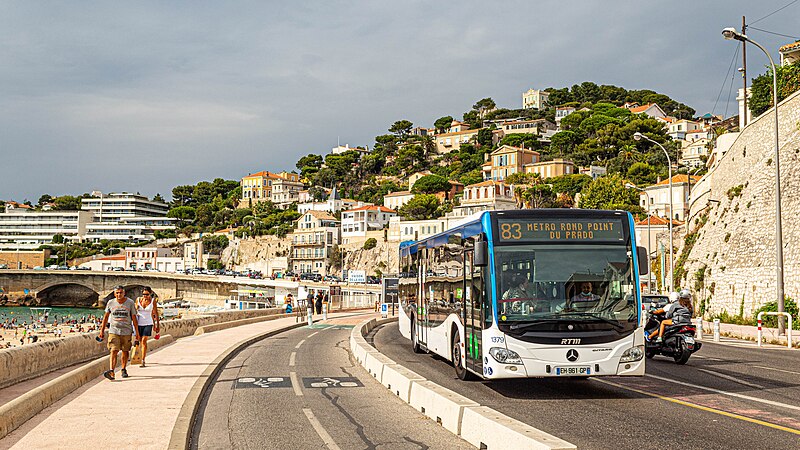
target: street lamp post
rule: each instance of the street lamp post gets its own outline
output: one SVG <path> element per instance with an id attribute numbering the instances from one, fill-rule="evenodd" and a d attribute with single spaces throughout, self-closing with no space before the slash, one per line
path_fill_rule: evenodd
<path id="1" fill-rule="evenodd" d="M 633 134 L 634 140 L 639 141 L 643 139 L 656 144 L 664 153 L 667 158 L 668 164 L 669 188 L 669 214 L 667 218 L 668 220 L 669 233 L 670 273 L 670 292 L 674 291 L 674 257 L 673 234 L 673 221 L 672 216 L 674 207 L 673 194 L 673 182 L 671 158 L 663 145 L 639 132 Z"/>
<path id="2" fill-rule="evenodd" d="M 761 50 L 769 59 L 773 77 L 773 102 L 775 122 L 774 125 L 774 141 L 775 147 L 774 151 L 775 169 L 775 187 L 776 191 L 775 195 L 776 201 L 775 211 L 776 219 L 776 277 L 777 305 L 779 313 L 783 313 L 785 309 L 784 302 L 783 250 L 782 228 L 781 217 L 781 193 L 779 147 L 777 76 L 777 71 L 773 60 L 769 52 L 762 46 L 748 37 L 747 35 L 739 33 L 733 28 L 725 28 L 722 32 L 723 37 L 728 40 L 737 40 L 743 42 L 750 42 Z M 778 316 L 778 330 L 780 336 L 785 334 L 784 316 L 779 314 Z"/>

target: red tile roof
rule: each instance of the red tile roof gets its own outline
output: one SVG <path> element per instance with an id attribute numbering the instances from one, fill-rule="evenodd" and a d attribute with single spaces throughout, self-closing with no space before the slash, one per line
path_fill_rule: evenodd
<path id="1" fill-rule="evenodd" d="M 651 215 L 648 217 L 650 221 L 649 225 L 653 226 L 657 226 L 668 225 L 668 220 L 661 217 Z M 644 226 L 648 225 L 648 219 L 644 219 L 639 221 L 634 225 L 644 225 Z M 674 220 L 672 220 L 673 225 L 681 225 L 684 223 Z"/>
<path id="2" fill-rule="evenodd" d="M 389 208 L 383 206 L 373 205 L 367 205 L 361 207 L 349 210 L 342 212 L 352 212 L 372 210 L 376 210 L 380 212 L 391 213 L 395 213 L 397 212 Z"/>
<path id="3" fill-rule="evenodd" d="M 683 174 L 679 174 L 672 177 L 672 184 L 683 183 L 688 183 L 688 175 Z M 651 186 L 665 185 L 669 185 L 669 179 L 665 179 L 660 182 Z M 696 183 L 702 178 L 701 176 L 691 175 L 692 183 Z"/>

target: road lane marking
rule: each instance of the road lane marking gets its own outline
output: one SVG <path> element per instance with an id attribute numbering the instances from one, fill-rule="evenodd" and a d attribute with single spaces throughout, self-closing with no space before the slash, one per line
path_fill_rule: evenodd
<path id="1" fill-rule="evenodd" d="M 305 339 L 301 340 L 296 346 L 295 349 L 301 348 L 300 347 L 305 341 Z"/>
<path id="2" fill-rule="evenodd" d="M 599 382 L 619 388 L 627 390 L 651 397 L 656 398 L 677 404 L 720 415 L 752 423 L 794 434 L 800 435 L 800 430 L 740 415 L 685 401 L 648 392 L 606 380 L 597 378 L 593 378 L 593 380 Z"/>
<path id="3" fill-rule="evenodd" d="M 301 385 L 298 379 L 296 372 L 290 372 L 290 376 L 291 382 L 294 392 L 296 396 L 303 396 L 303 393 L 301 389 Z"/>
<path id="4" fill-rule="evenodd" d="M 759 366 L 755 365 L 751 367 L 753 367 L 770 370 L 776 371 L 793 374 L 800 375 L 800 372 L 793 371 L 763 366 Z"/>
<path id="5" fill-rule="evenodd" d="M 697 370 L 711 375 L 725 379 L 747 386 L 757 389 L 765 389 L 764 386 L 742 380 L 730 375 L 728 375 L 705 369 L 699 368 Z"/>
<path id="6" fill-rule="evenodd" d="M 303 411 L 307 418 L 310 422 L 312 426 L 323 441 L 328 449 L 333 450 L 341 450 L 340 448 L 334 441 L 310 409 L 306 408 L 303 408 Z"/>
<path id="7" fill-rule="evenodd" d="M 318 334 L 318 330 L 317 332 L 315 332 L 309 335 L 308 338 L 312 337 L 317 334 Z"/>
<path id="8" fill-rule="evenodd" d="M 292 352 L 290 355 L 289 362 L 289 366 L 295 366 L 296 358 L 296 352 Z"/>
<path id="9" fill-rule="evenodd" d="M 800 406 L 791 405 L 774 401 L 749 396 L 732 392 L 725 391 L 675 380 L 650 374 L 646 374 L 645 376 L 657 379 L 663 381 L 698 389 L 748 400 L 751 401 L 767 404 L 774 406 L 800 411 Z"/>

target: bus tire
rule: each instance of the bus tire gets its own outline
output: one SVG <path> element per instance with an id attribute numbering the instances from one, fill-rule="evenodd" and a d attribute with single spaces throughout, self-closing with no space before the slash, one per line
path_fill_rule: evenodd
<path id="1" fill-rule="evenodd" d="M 417 339 L 416 321 L 415 318 L 412 318 L 411 323 L 411 333 L 412 349 L 414 353 L 423 353 L 421 348 Z"/>
<path id="2" fill-rule="evenodd" d="M 452 361 L 457 377 L 461 380 L 467 381 L 473 379 L 472 375 L 461 363 L 462 357 L 460 333 L 454 332 L 452 341 L 453 341 L 451 356 L 452 354 Z"/>

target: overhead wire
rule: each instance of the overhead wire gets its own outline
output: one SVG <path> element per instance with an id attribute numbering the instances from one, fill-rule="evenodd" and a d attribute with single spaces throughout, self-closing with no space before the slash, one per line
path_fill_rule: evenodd
<path id="1" fill-rule="evenodd" d="M 770 34 L 778 36 L 790 38 L 798 40 L 800 40 L 800 37 L 783 34 L 766 30 L 755 27 L 748 25 L 747 28 L 753 29 L 759 31 Z"/>
<path id="2" fill-rule="evenodd" d="M 757 23 L 771 16 L 796 3 L 800 0 L 793 0 L 791 2 L 767 15 L 760 18 L 754 21 L 747 25 L 748 27 L 753 24 Z"/>
<path id="3" fill-rule="evenodd" d="M 724 90 L 725 84 L 727 84 L 728 77 L 731 72 L 734 63 L 738 55 L 741 44 L 740 42 L 736 47 L 728 69 L 723 79 L 723 82 L 721 86 L 716 100 L 713 108 L 712 109 L 712 113 L 716 113 L 717 111 L 716 109 L 720 99 L 721 95 Z"/>

